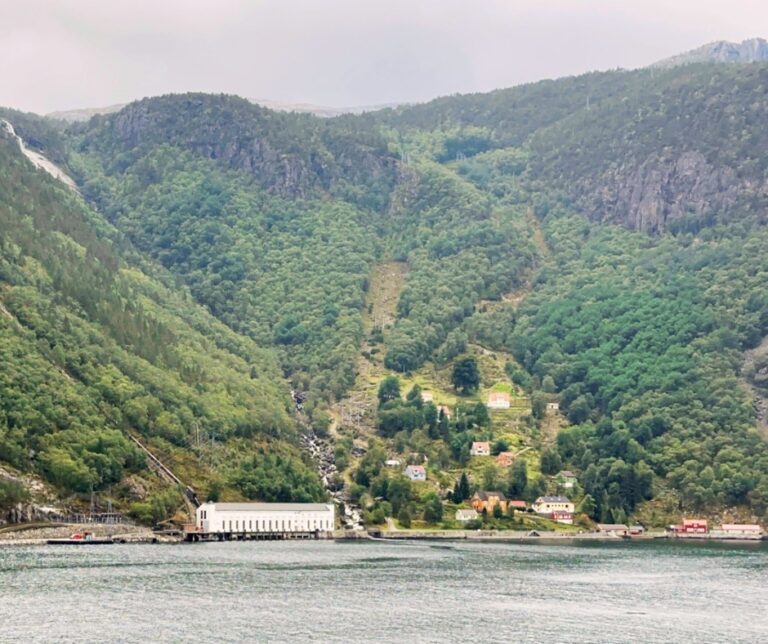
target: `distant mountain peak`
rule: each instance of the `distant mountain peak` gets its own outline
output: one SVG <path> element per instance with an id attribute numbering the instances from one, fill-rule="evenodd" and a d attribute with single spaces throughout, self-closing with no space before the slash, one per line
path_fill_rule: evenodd
<path id="1" fill-rule="evenodd" d="M 662 67 L 666 68 L 695 63 L 747 63 L 768 61 L 768 42 L 762 38 L 750 38 L 739 43 L 724 41 L 715 41 L 684 53 L 673 56 L 654 63 L 652 67 Z"/>

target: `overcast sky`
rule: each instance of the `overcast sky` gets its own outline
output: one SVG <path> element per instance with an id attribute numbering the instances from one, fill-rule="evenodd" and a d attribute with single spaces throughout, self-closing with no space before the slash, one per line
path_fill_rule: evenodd
<path id="1" fill-rule="evenodd" d="M 425 100 L 439 95 L 485 90 L 598 69 L 638 67 L 716 39 L 737 40 L 768 34 L 768 0 L 147 0 L 0 0 L 0 104 L 37 112 L 108 105 L 170 92 L 201 91 L 233 93 L 248 97 L 333 106 L 348 106 Z"/>

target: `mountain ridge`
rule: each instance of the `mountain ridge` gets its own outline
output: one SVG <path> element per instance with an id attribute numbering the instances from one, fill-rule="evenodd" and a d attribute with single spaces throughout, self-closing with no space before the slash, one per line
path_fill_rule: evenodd
<path id="1" fill-rule="evenodd" d="M 737 42 L 732 42 L 721 40 L 708 43 L 692 50 L 663 59 L 652 64 L 651 67 L 666 68 L 682 65 L 700 63 L 721 63 L 744 64 L 768 61 L 768 43 L 765 39 L 756 37 Z"/>

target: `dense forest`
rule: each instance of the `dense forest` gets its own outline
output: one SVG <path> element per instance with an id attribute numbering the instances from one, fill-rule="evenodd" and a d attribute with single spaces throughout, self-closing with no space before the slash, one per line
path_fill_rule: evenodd
<path id="1" fill-rule="evenodd" d="M 279 450 L 288 449 L 284 463 L 293 463 L 300 476 L 313 475 L 291 445 L 295 434 L 287 391 L 274 354 L 239 336 L 194 303 L 190 294 L 159 269 L 144 261 L 149 273 L 143 271 L 127 241 L 73 192 L 41 172 L 34 172 L 12 141 L 0 138 L 0 230 L 0 351 L 2 355 L 0 410 L 0 452 L 3 462 L 22 472 L 36 472 L 63 494 L 100 492 L 118 501 L 137 497 L 129 488 L 132 475 L 147 475 L 145 458 L 126 434 L 142 437 L 170 458 L 204 440 L 250 444 L 275 444 Z M 199 452 L 190 475 L 203 490 L 216 480 L 235 493 L 248 494 L 237 473 L 237 460 L 210 467 L 217 455 Z M 313 497 L 322 494 L 315 479 Z"/>
<path id="2" fill-rule="evenodd" d="M 288 386 L 306 392 L 305 413 L 319 426 L 329 423 L 329 410 L 355 386 L 361 345 L 381 351 L 384 368 L 407 379 L 427 364 L 443 370 L 466 357 L 469 345 L 509 355 L 506 374 L 530 401 L 529 436 L 540 437 L 545 401 L 557 400 L 567 423 L 551 446 L 537 445 L 544 475 L 559 465 L 576 471 L 592 519 L 623 520 L 660 499 L 678 511 L 704 512 L 730 507 L 768 518 L 768 449 L 753 399 L 765 388 L 765 355 L 744 360 L 768 335 L 766 198 L 768 181 L 763 119 L 768 103 L 768 65 L 711 65 L 597 73 L 333 119 L 269 111 L 234 96 L 190 94 L 147 99 L 71 127 L 4 110 L 27 142 L 67 168 L 77 180 L 82 199 L 31 169 L 9 141 L 1 140 L 0 324 L 4 365 L 0 423 L 0 460 L 19 471 L 35 471 L 69 494 L 110 488 L 145 470 L 142 458 L 125 436 L 135 432 L 184 463 L 203 486 L 245 498 L 318 499 L 324 493 L 297 449 Z M 382 513 L 414 512 L 400 497 L 408 486 L 382 469 L 389 447 L 408 440 L 439 470 L 465 466 L 469 442 L 493 435 L 491 420 L 472 402 L 450 421 L 413 392 L 379 400 L 375 413 L 379 440 L 349 474 L 348 484 L 387 501 Z M 391 324 L 365 331 L 366 300 L 374 267 L 390 260 L 408 267 Z M 543 477 L 523 475 L 520 464 L 506 479 L 509 491 L 531 498 L 544 489 Z M 195 441 L 200 434 L 219 443 L 218 454 L 203 453 Z"/>

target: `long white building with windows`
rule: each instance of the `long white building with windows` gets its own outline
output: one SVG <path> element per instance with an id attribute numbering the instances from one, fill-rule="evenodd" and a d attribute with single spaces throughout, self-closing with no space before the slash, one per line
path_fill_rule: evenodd
<path id="1" fill-rule="evenodd" d="M 197 508 L 195 525 L 193 533 L 202 537 L 249 538 L 295 538 L 300 537 L 331 538 L 335 527 L 335 508 L 334 504 L 314 503 L 204 503 Z"/>

